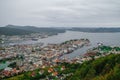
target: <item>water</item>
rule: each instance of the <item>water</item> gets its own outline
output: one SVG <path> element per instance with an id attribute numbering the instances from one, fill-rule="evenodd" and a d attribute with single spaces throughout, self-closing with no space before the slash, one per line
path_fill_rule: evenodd
<path id="1" fill-rule="evenodd" d="M 86 46 L 77 50 L 76 50 L 70 54 L 67 54 L 61 57 L 67 57 L 71 59 L 80 55 L 82 55 L 90 48 L 97 46 L 97 43 L 101 42 L 102 43 L 105 45 L 112 46 L 120 46 L 120 32 L 118 33 L 91 33 L 83 32 L 71 31 L 67 31 L 64 33 L 60 33 L 60 34 L 48 37 L 49 38 L 40 39 L 37 41 L 32 41 L 32 40 L 20 42 L 18 43 L 11 43 L 14 44 L 33 44 L 41 42 L 43 42 L 45 46 L 46 45 L 49 43 L 61 43 L 68 40 L 73 39 L 77 39 L 86 38 L 90 40 L 91 44 L 91 46 L 87 46 L 86 48 Z M 8 64 L 4 64 L 2 65 L 0 64 L 2 67 L 3 69 L 3 67 L 7 67 Z"/>
<path id="2" fill-rule="evenodd" d="M 43 42 L 45 45 L 49 43 L 61 43 L 67 40 L 73 39 L 77 39 L 86 38 L 90 40 L 92 45 L 96 45 L 96 43 L 101 42 L 105 44 L 106 45 L 113 45 L 120 46 L 120 33 L 91 33 L 83 32 L 71 31 L 67 31 L 64 33 L 60 33 L 60 34 L 48 37 L 49 38 L 40 39 L 37 41 L 32 41 L 32 40 L 20 42 L 18 43 L 12 43 L 15 44 L 33 44 L 41 42 Z"/>
<path id="3" fill-rule="evenodd" d="M 87 50 L 90 48 L 97 46 L 97 43 L 101 42 L 102 43 L 105 45 L 112 46 L 120 46 L 120 32 L 118 33 L 91 33 L 83 32 L 71 31 L 67 31 L 64 33 L 60 33 L 60 34 L 48 37 L 49 38 L 40 39 L 37 41 L 33 41 L 29 40 L 31 41 L 25 41 L 18 44 L 32 44 L 42 42 L 45 44 L 43 45 L 47 45 L 49 43 L 61 43 L 68 40 L 73 39 L 77 39 L 86 38 L 90 40 L 91 44 L 91 46 L 81 48 L 73 52 L 74 53 L 64 55 L 63 57 L 66 56 L 72 58 L 73 58 L 80 55 L 84 54 L 86 51 Z"/>
<path id="4" fill-rule="evenodd" d="M 98 44 L 96 43 L 101 42 L 105 44 L 106 45 L 114 45 L 119 46 L 120 44 L 120 36 L 119 38 L 120 33 L 88 33 L 82 32 L 70 31 L 66 31 L 66 33 L 62 33 L 58 35 L 53 36 L 43 39 L 38 40 L 41 42 L 47 43 L 45 44 L 50 43 L 60 43 L 66 41 L 66 40 L 75 39 L 87 38 L 88 39 L 91 41 L 92 46 Z"/>

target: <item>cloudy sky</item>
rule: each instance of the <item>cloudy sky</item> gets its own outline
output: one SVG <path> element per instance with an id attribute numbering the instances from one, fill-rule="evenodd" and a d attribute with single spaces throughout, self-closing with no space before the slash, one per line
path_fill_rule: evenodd
<path id="1" fill-rule="evenodd" d="M 0 0 L 0 26 L 4 26 L 9 24 L 18 25 L 29 25 L 43 27 L 114 27 L 120 27 L 120 0 Z"/>

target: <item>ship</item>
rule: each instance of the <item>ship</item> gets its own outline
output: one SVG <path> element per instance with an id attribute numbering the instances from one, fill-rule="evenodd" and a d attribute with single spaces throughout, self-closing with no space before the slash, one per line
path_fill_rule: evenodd
<path id="1" fill-rule="evenodd" d="M 33 41 L 38 41 L 40 39 L 36 38 L 32 38 Z"/>

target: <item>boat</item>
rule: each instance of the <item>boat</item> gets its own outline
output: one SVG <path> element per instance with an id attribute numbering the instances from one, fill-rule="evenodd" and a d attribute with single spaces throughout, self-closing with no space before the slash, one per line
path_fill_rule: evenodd
<path id="1" fill-rule="evenodd" d="M 33 41 L 38 41 L 40 39 L 36 38 L 32 38 Z"/>
<path id="2" fill-rule="evenodd" d="M 98 44 L 98 46 L 102 46 L 104 44 L 100 42 L 96 44 Z"/>

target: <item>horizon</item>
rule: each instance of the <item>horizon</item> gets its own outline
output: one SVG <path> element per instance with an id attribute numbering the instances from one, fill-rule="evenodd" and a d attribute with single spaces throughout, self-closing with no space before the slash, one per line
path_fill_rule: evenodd
<path id="1" fill-rule="evenodd" d="M 67 27 L 75 27 L 73 26 L 80 27 L 116 27 L 120 27 L 120 8 L 119 10 L 120 4 L 119 6 L 120 2 L 119 0 L 96 0 L 74 0 L 59 0 L 61 1 L 51 0 L 52 1 L 47 0 L 43 1 L 43 0 L 6 0 L 0 0 L 0 26 L 6 26 L 7 24 L 22 25 L 27 25 L 47 27 L 60 27 L 58 26 Z"/>
<path id="2" fill-rule="evenodd" d="M 7 24 L 9 25 L 1 26 L 0 25 L 0 29 L 2 27 L 14 26 L 19 27 L 27 27 L 25 26 L 30 27 L 43 28 L 120 28 L 120 27 L 114 27 L 110 26 L 108 27 L 102 26 L 104 27 L 100 26 L 102 27 L 92 27 L 94 26 L 90 27 L 92 26 L 86 27 L 81 27 L 83 26 L 80 27 L 76 26 L 78 27 L 73 26 L 75 27 L 70 26 L 72 27 L 68 26 L 70 27 L 65 26 L 61 27 L 63 26 L 50 26 L 52 27 L 48 26 L 50 27 L 45 26 L 47 27 L 43 26 L 45 27 L 39 26 L 27 25 L 17 25 Z"/>

